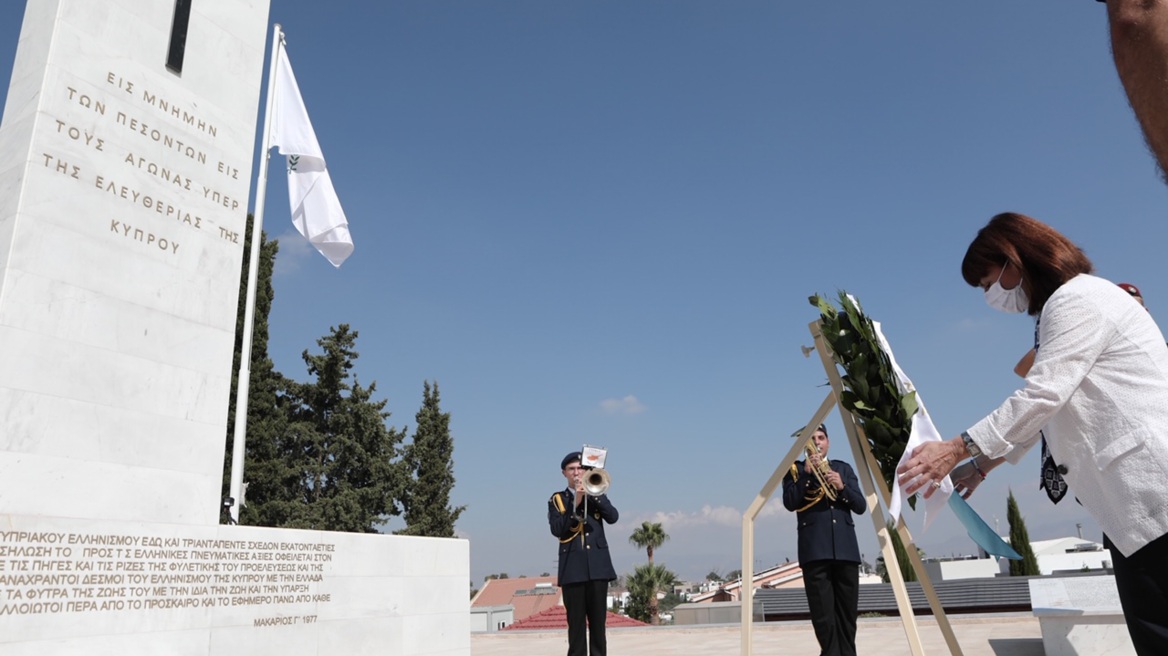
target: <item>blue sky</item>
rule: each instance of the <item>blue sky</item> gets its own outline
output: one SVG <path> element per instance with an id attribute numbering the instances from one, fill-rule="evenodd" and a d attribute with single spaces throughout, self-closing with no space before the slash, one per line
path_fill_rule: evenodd
<path id="1" fill-rule="evenodd" d="M 1010 369 L 1032 343 L 1032 320 L 996 313 L 959 276 L 960 259 L 976 231 L 996 212 L 1021 211 L 1051 223 L 1082 246 L 1105 278 L 1139 284 L 1155 318 L 1168 311 L 1162 249 L 1168 238 L 1168 190 L 1157 176 L 1111 64 L 1103 5 L 1087 0 L 866 3 L 659 0 L 382 2 L 275 0 L 270 19 L 284 25 L 290 58 L 351 226 L 357 251 L 338 271 L 291 230 L 283 180 L 271 180 L 264 228 L 280 241 L 269 353 L 284 374 L 305 379 L 301 353 L 340 322 L 359 330 L 357 374 L 363 384 L 375 380 L 396 425 L 413 427 L 425 380 L 438 381 L 455 440 L 455 503 L 468 505 L 456 529 L 470 540 L 472 581 L 494 572 L 535 575 L 555 570 L 556 544 L 545 527 L 546 500 L 563 482 L 557 463 L 584 442 L 608 448 L 613 500 L 622 518 L 608 533 L 619 573 L 645 560 L 626 540 L 640 521 L 663 521 L 671 538 L 656 554 L 683 579 L 740 568 L 741 516 L 826 394 L 823 367 L 800 353 L 816 315 L 807 296 L 851 291 L 883 329 L 942 432 L 954 436 L 993 409 L 1020 384 Z M 1076 534 L 1099 541 L 1099 526 L 1069 498 L 1055 508 L 1037 492 L 1038 458 L 1032 453 L 1020 466 L 999 468 L 970 500 L 974 508 L 1005 533 L 1006 490 L 1013 488 L 1033 540 Z M 757 526 L 756 567 L 796 558 L 794 519 L 774 498 Z M 948 515 L 922 534 L 919 513 L 908 520 L 927 556 L 973 553 L 974 544 Z M 0 70 L 10 71 L 23 3 L 0 4 Z M 879 554 L 868 517 L 859 519 L 861 549 L 870 561 Z M 838 415 L 832 416 L 833 455 L 850 461 Z"/>

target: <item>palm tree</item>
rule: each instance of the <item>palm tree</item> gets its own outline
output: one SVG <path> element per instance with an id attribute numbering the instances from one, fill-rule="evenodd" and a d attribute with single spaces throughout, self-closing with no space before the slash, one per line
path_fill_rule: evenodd
<path id="1" fill-rule="evenodd" d="M 639 528 L 635 529 L 629 539 L 630 543 L 647 550 L 648 560 L 650 566 L 653 562 L 653 556 L 655 549 L 661 546 L 669 537 L 665 532 L 661 524 L 645 521 Z"/>
<path id="2" fill-rule="evenodd" d="M 647 609 L 648 621 L 654 625 L 661 624 L 658 609 L 658 592 L 671 590 L 677 581 L 676 575 L 662 565 L 650 564 L 636 566 L 632 575 L 628 576 L 626 582 L 630 595 L 630 607 L 638 606 L 643 602 Z M 645 617 L 636 617 L 635 619 L 645 620 Z"/>

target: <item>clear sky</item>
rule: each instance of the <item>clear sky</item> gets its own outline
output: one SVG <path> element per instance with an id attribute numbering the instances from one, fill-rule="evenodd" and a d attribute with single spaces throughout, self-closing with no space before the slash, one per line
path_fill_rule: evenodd
<path id="1" fill-rule="evenodd" d="M 280 240 L 269 350 L 280 372 L 306 379 L 301 353 L 340 322 L 359 330 L 357 376 L 387 399 L 391 425 L 413 427 L 425 380 L 438 381 L 455 440 L 455 503 L 468 505 L 456 529 L 470 541 L 472 582 L 494 572 L 534 575 L 555 571 L 556 544 L 546 528 L 546 501 L 562 484 L 560 457 L 585 443 L 607 447 L 619 522 L 608 531 L 618 573 L 645 560 L 626 540 L 642 521 L 661 521 L 670 537 L 656 557 L 685 579 L 741 567 L 741 515 L 792 444 L 789 434 L 808 421 L 826 394 L 823 368 L 800 353 L 816 315 L 807 296 L 851 291 L 883 329 L 942 432 L 954 436 L 992 410 L 1021 384 L 1010 369 L 1032 343 L 1033 320 L 994 312 L 959 276 L 960 259 L 976 231 L 998 211 L 1021 211 L 1048 222 L 1082 245 L 1104 278 L 1138 284 L 1157 319 L 1168 313 L 1163 251 L 1168 239 L 1168 189 L 1158 178 L 1111 64 L 1103 5 L 1089 0 L 862 3 L 664 0 L 382 2 L 275 0 L 270 19 L 285 26 L 290 58 L 351 226 L 357 251 L 338 271 L 291 230 L 282 176 L 270 182 L 265 229 Z M 1006 491 L 1013 488 L 1033 540 L 1076 535 L 1100 541 L 1099 527 L 1070 497 L 1054 507 L 1037 491 L 1037 453 L 1016 466 L 999 468 L 970 500 L 975 510 L 1006 533 Z M 758 523 L 756 568 L 796 558 L 794 518 L 776 497 Z M 908 520 L 927 556 L 970 554 L 976 547 L 948 514 L 922 534 L 920 513 Z M 10 71 L 24 3 L 0 2 L 0 71 Z M 837 413 L 828 421 L 834 456 L 852 462 Z M 879 554 L 870 520 L 858 518 L 862 551 L 870 562 Z"/>

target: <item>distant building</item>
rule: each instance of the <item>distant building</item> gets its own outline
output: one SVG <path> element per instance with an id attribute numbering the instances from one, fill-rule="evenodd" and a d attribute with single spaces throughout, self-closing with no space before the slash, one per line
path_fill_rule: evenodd
<path id="1" fill-rule="evenodd" d="M 752 580 L 754 589 L 803 588 L 802 570 L 797 561 L 790 561 L 764 570 L 754 575 Z M 710 581 L 707 591 L 690 595 L 688 602 L 695 603 L 736 601 L 740 599 L 742 584 L 741 578 L 736 580 L 718 583 Z M 881 578 L 863 571 L 860 576 L 860 583 L 881 583 Z"/>
<path id="2" fill-rule="evenodd" d="M 1103 544 L 1075 537 L 1066 537 L 1047 540 L 1031 542 L 1031 547 L 1035 554 L 1041 575 L 1089 570 L 1110 570 L 1112 566 L 1110 551 L 1103 548 Z M 1000 564 L 1000 573 L 1009 574 L 1009 561 L 1003 558 Z"/>
<path id="3" fill-rule="evenodd" d="M 497 631 L 522 622 L 530 617 L 542 614 L 562 605 L 562 591 L 556 584 L 556 576 L 524 577 L 487 580 L 471 601 L 472 631 Z M 622 608 L 628 601 L 628 592 L 618 588 L 610 588 L 607 603 L 610 610 L 618 600 Z"/>
<path id="4" fill-rule="evenodd" d="M 999 566 L 998 559 L 984 556 L 967 556 L 944 558 L 932 558 L 924 559 L 923 563 L 929 579 L 934 582 L 978 578 L 991 578 L 999 575 Z"/>
<path id="5" fill-rule="evenodd" d="M 474 625 L 483 625 L 481 630 L 492 631 L 502 629 L 510 624 L 553 607 L 562 603 L 560 588 L 555 585 L 555 577 L 525 577 L 488 580 L 470 602 L 472 616 L 488 615 L 487 619 L 480 618 Z M 512 610 L 509 618 L 502 609 L 510 606 Z"/>
<path id="6" fill-rule="evenodd" d="M 1111 568 L 1110 552 L 1104 549 L 1102 544 L 1075 537 L 1066 537 L 1032 542 L 1031 547 L 1035 554 L 1041 575 L 1046 575 L 1094 570 L 1105 571 Z M 976 556 L 966 556 L 925 559 L 924 564 L 930 580 L 935 581 L 980 578 L 1009 575 L 1010 559 L 991 557 L 982 551 Z M 1003 541 L 1009 542 L 1008 537 L 1003 537 Z"/>

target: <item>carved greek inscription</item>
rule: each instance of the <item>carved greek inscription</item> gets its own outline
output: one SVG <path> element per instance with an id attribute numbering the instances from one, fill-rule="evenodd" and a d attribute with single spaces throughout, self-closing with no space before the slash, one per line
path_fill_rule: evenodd
<path id="1" fill-rule="evenodd" d="M 206 231 L 206 237 L 241 245 L 246 203 L 247 186 L 236 163 L 213 157 L 206 144 L 218 139 L 218 126 L 195 106 L 167 96 L 168 87 L 149 78 L 135 80 L 110 69 L 92 86 L 76 83 L 64 83 L 55 108 L 60 112 L 49 125 L 51 136 L 41 154 L 43 167 L 55 175 L 81 182 L 126 205 L 125 215 L 111 221 L 109 233 L 173 255 L 178 253 L 179 241 L 170 226 L 176 223 L 187 229 Z M 109 214 L 98 220 L 111 220 Z"/>
<path id="2" fill-rule="evenodd" d="M 43 153 L 44 163 L 45 167 L 52 169 L 61 174 L 74 179 L 80 179 L 80 167 L 47 153 Z"/>
<path id="3" fill-rule="evenodd" d="M 0 531 L 0 616 L 80 613 L 114 611 L 161 611 L 222 606 L 240 606 L 277 611 L 280 615 L 255 619 L 255 627 L 314 622 L 317 616 L 300 614 L 333 601 L 331 593 L 319 591 L 319 584 L 327 580 L 336 545 L 320 542 L 307 542 L 201 539 L 124 534 Z M 297 605 L 312 604 L 308 609 Z"/>
<path id="4" fill-rule="evenodd" d="M 146 138 L 154 144 L 182 155 L 201 164 L 205 164 L 207 160 L 207 154 L 203 151 L 196 148 L 163 128 L 159 128 L 125 112 L 117 111 L 115 118 L 116 124 L 127 129 L 131 132 Z"/>
<path id="5" fill-rule="evenodd" d="M 164 252 L 170 252 L 177 254 L 179 247 L 179 243 L 171 241 L 140 228 L 136 228 L 127 223 L 114 220 L 110 220 L 110 231 L 116 234 L 121 234 L 125 237 L 142 243 L 148 246 L 155 246 Z"/>
<path id="6" fill-rule="evenodd" d="M 96 136 L 87 130 L 70 125 L 60 120 L 56 120 L 57 130 L 57 134 L 64 134 L 74 141 L 79 141 L 92 148 L 100 152 L 104 150 L 104 140 Z"/>
<path id="7" fill-rule="evenodd" d="M 81 92 L 74 88 L 66 86 L 67 96 L 69 100 L 86 109 L 91 110 L 102 116 L 106 115 L 106 103 L 95 99 L 88 94 Z"/>

